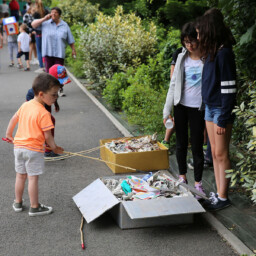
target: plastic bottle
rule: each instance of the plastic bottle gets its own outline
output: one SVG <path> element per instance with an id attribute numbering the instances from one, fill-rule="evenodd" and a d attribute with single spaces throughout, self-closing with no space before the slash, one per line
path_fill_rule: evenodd
<path id="1" fill-rule="evenodd" d="M 165 126 L 167 129 L 172 129 L 173 127 L 173 122 L 169 117 L 166 121 Z"/>

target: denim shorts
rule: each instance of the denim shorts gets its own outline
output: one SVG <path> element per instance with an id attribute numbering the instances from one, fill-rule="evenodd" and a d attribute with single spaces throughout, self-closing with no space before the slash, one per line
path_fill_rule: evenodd
<path id="1" fill-rule="evenodd" d="M 221 108 L 219 107 L 213 107 L 205 104 L 205 121 L 214 122 L 212 123 L 216 124 L 218 123 L 218 119 L 221 114 Z"/>
<path id="2" fill-rule="evenodd" d="M 44 153 L 33 151 L 23 148 L 16 148 L 14 149 L 15 163 L 15 170 L 17 173 L 24 174 L 28 174 L 29 176 L 33 176 L 43 174 L 44 172 L 45 161 L 44 160 Z"/>

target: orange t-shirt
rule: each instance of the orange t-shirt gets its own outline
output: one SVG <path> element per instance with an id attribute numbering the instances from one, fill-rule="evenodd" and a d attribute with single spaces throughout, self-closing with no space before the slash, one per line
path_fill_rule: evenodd
<path id="1" fill-rule="evenodd" d="M 45 141 L 44 132 L 53 128 L 54 128 L 51 118 L 51 114 L 45 109 L 45 107 L 34 99 L 23 104 L 16 113 L 18 117 L 18 128 L 14 140 L 14 148 L 25 148 L 34 151 L 40 152 L 44 152 L 44 147 Z"/>

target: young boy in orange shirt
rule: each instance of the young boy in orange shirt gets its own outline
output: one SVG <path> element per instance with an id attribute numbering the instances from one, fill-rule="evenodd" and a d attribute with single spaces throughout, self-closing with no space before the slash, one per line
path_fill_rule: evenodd
<path id="1" fill-rule="evenodd" d="M 16 173 L 15 194 L 15 200 L 13 204 L 13 209 L 17 212 L 21 212 L 23 209 L 23 202 L 22 198 L 26 180 L 28 178 L 28 191 L 30 202 L 29 216 L 45 215 L 51 213 L 53 208 L 39 203 L 38 198 L 38 183 L 39 175 L 44 172 L 44 146 L 45 140 L 55 154 L 63 154 L 63 148 L 57 146 L 51 133 L 51 129 L 54 128 L 51 118 L 51 114 L 45 109 L 44 104 L 51 105 L 57 100 L 60 85 L 59 80 L 50 75 L 45 73 L 42 73 L 35 78 L 32 86 L 35 96 L 33 100 L 24 103 L 14 115 L 11 119 L 7 128 L 6 137 L 10 142 L 14 144 L 15 166 Z M 18 122 L 18 127 L 14 140 L 13 137 L 13 131 Z"/>

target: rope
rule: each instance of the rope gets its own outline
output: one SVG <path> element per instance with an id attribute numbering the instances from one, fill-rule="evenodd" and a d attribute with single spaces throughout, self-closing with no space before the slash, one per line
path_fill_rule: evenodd
<path id="1" fill-rule="evenodd" d="M 73 157 L 76 155 L 68 154 L 66 155 L 60 155 L 59 157 L 55 157 L 47 159 L 44 160 L 48 162 L 53 161 L 57 161 L 62 160 Z M 90 149 L 78 152 L 75 153 L 81 154 L 85 154 L 93 152 L 103 147 L 105 147 L 105 145 L 101 145 L 103 146 L 100 146 Z"/>
<path id="2" fill-rule="evenodd" d="M 75 153 L 64 151 L 65 154 L 70 154 L 76 156 L 78 156 L 91 159 L 103 162 L 108 164 L 112 164 L 119 167 L 127 169 L 129 169 L 136 172 L 137 170 L 134 168 L 129 167 L 121 165 L 111 162 L 103 160 L 102 159 L 88 156 L 77 153 Z"/>

